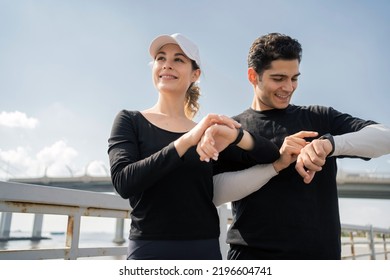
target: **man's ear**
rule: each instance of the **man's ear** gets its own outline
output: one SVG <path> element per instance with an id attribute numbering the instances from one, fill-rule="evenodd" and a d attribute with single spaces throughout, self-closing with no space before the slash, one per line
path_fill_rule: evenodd
<path id="1" fill-rule="evenodd" d="M 247 73 L 249 82 L 253 85 L 257 85 L 258 81 L 258 75 L 256 71 L 251 67 L 247 69 L 249 70 L 248 71 Z"/>

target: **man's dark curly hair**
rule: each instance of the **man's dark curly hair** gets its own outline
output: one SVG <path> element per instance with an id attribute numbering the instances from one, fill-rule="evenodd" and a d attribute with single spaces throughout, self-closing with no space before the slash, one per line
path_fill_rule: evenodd
<path id="1" fill-rule="evenodd" d="M 290 60 L 298 59 L 299 63 L 301 61 L 302 51 L 301 45 L 297 40 L 293 39 L 289 36 L 278 33 L 270 33 L 260 37 L 255 40 L 250 48 L 248 56 L 248 67 L 252 67 L 260 75 L 264 72 L 262 71 L 269 69 L 272 61 L 279 59 Z"/>

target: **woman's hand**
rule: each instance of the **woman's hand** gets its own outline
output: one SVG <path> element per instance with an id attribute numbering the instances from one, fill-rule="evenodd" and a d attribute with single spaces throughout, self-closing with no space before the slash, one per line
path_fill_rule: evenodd
<path id="1" fill-rule="evenodd" d="M 210 127 L 216 124 L 223 125 L 227 128 L 233 129 L 235 130 L 241 126 L 238 122 L 229 117 L 223 115 L 213 114 L 209 114 L 205 117 L 192 129 L 174 142 L 176 148 L 178 152 L 179 156 L 182 156 L 189 148 L 198 144 L 206 130 Z"/>
<path id="2" fill-rule="evenodd" d="M 239 131 L 235 128 L 229 127 L 225 125 L 216 124 L 207 128 L 204 134 L 199 142 L 197 146 L 197 152 L 200 156 L 200 160 L 208 162 L 211 158 L 217 161 L 219 153 L 227 147 L 237 138 Z"/>

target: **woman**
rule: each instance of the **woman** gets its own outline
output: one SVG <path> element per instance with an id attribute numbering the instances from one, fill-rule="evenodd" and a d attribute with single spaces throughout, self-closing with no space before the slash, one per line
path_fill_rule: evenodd
<path id="1" fill-rule="evenodd" d="M 202 161 L 196 151 L 196 147 L 206 129 L 213 125 L 218 124 L 218 149 L 208 156 L 216 161 L 220 151 L 233 144 L 239 147 L 226 149 L 223 153 L 233 150 L 232 154 L 239 160 L 247 160 L 255 163 L 272 162 L 279 157 L 279 151 L 271 142 L 260 137 L 255 139 L 248 132 L 238 129 L 240 125 L 232 119 L 225 116 L 210 114 L 197 124 L 192 120 L 199 107 L 197 102 L 200 92 L 196 83 L 201 73 L 199 52 L 197 46 L 181 34 L 159 36 L 151 43 L 149 51 L 153 59 L 152 75 L 155 88 L 158 90 L 158 100 L 153 107 L 140 112 L 123 110 L 117 115 L 112 128 L 108 151 L 110 160 L 112 181 L 117 192 L 124 198 L 129 199 L 132 209 L 128 259 L 221 259 L 219 244 L 219 223 L 217 211 L 213 202 L 213 167 L 211 161 Z"/>

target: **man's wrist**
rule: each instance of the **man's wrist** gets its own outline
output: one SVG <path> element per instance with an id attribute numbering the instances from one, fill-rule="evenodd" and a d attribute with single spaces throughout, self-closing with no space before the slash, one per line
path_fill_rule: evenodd
<path id="1" fill-rule="evenodd" d="M 332 155 L 334 153 L 335 149 L 335 144 L 333 136 L 329 133 L 323 135 L 318 139 L 321 140 L 329 140 L 330 144 L 331 142 L 332 147 L 331 152 L 327 155 L 328 157 Z"/>
<path id="2" fill-rule="evenodd" d="M 283 169 L 284 169 L 281 165 L 279 161 L 278 160 L 274 162 L 273 161 L 272 165 L 276 173 L 279 174 L 279 172 Z"/>

